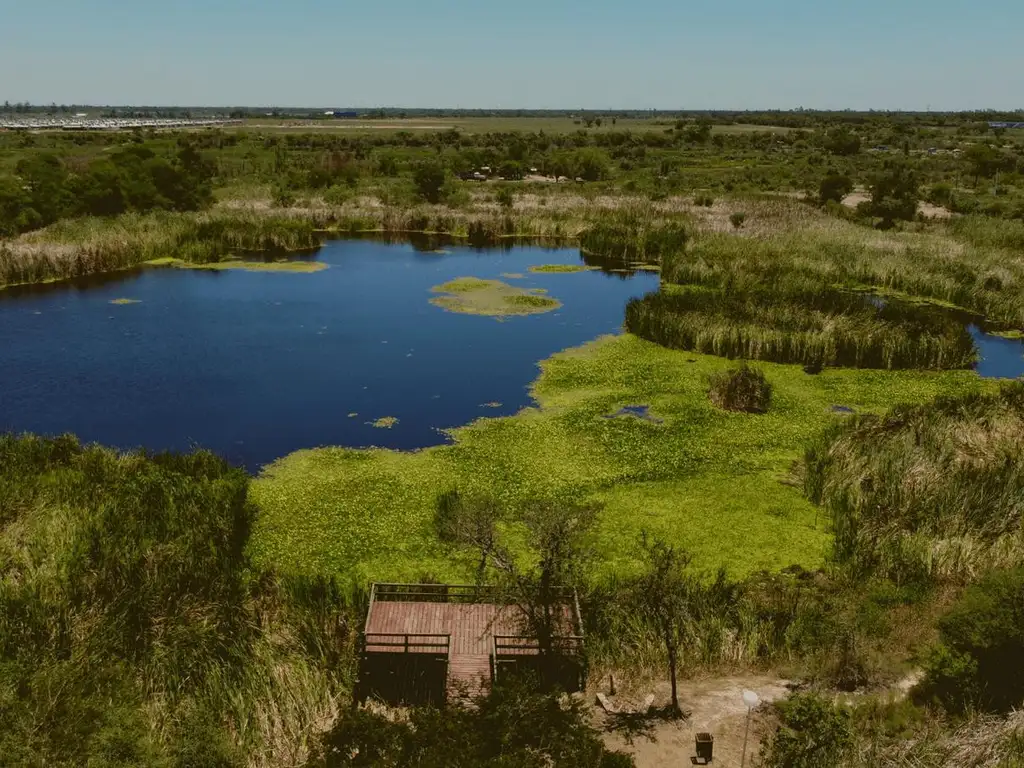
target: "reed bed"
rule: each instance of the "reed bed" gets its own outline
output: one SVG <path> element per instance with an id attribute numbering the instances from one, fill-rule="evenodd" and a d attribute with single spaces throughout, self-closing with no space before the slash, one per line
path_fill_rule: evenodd
<path id="1" fill-rule="evenodd" d="M 876 572 L 899 579 L 967 580 L 991 568 L 1016 566 L 1024 562 L 1024 441 L 1024 382 L 1005 383 L 998 393 L 941 398 L 923 405 L 897 407 L 884 416 L 861 415 L 831 428 L 810 445 L 805 455 L 807 497 L 826 508 L 834 527 L 834 558 L 857 574 Z"/>
<path id="2" fill-rule="evenodd" d="M 677 288 L 660 291 L 628 303 L 624 326 L 632 333 L 671 348 L 735 358 L 763 360 L 819 367 L 823 365 L 868 368 L 958 369 L 970 367 L 977 357 L 973 342 L 964 325 L 932 308 L 872 302 L 869 297 L 831 289 L 783 293 L 764 290 L 711 290 L 700 288 Z"/>
<path id="3" fill-rule="evenodd" d="M 52 439 L 0 436 L 0 687 L 1 753 L 15 764 L 102 762 L 112 739 L 150 765 L 176 761 L 199 750 L 196 765 L 301 765 L 308 733 L 328 726 L 350 682 L 355 623 L 363 597 L 321 577 L 287 578 L 253 568 L 246 553 L 255 510 L 248 498 L 248 476 L 210 454 L 168 455 L 119 454 L 101 447 L 83 447 L 72 436 Z"/>

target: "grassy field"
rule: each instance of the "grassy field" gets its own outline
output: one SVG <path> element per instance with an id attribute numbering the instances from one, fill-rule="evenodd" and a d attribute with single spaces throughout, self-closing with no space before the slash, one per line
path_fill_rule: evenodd
<path id="1" fill-rule="evenodd" d="M 401 580 L 432 576 L 445 580 L 471 579 L 472 559 L 439 543 L 431 525 L 437 494 L 453 488 L 493 494 L 509 509 L 532 497 L 594 499 L 605 503 L 594 537 L 595 574 L 627 573 L 636 567 L 640 531 L 649 530 L 692 550 L 699 570 L 726 565 L 736 577 L 763 568 L 822 564 L 829 540 L 824 524 L 790 472 L 807 442 L 837 417 L 831 406 L 846 406 L 860 412 L 879 411 L 899 402 L 919 402 L 939 394 L 978 391 L 991 386 L 969 372 L 932 373 L 830 370 L 813 377 L 795 366 L 768 364 L 762 366 L 775 389 L 773 406 L 765 416 L 728 413 L 713 408 L 706 395 L 708 376 L 731 365 L 720 358 L 671 351 L 628 335 L 604 338 L 546 360 L 532 391 L 539 405 L 508 418 L 484 419 L 453 431 L 454 444 L 411 453 L 330 448 L 301 451 L 272 464 L 252 485 L 252 497 L 261 510 L 251 548 L 256 561 L 299 573 L 338 572 L 362 579 Z M 644 404 L 661 424 L 631 417 L 606 418 L 624 406 Z"/>

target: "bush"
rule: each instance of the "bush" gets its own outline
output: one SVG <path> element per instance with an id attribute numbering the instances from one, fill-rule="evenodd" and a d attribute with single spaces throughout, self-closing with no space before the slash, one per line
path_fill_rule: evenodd
<path id="1" fill-rule="evenodd" d="M 730 215 L 730 221 L 733 227 L 738 230 L 743 226 L 746 220 L 746 214 L 742 212 L 735 212 Z"/>
<path id="2" fill-rule="evenodd" d="M 852 179 L 847 175 L 830 172 L 821 182 L 819 186 L 819 201 L 824 205 L 830 202 L 839 203 L 853 190 L 854 186 Z"/>
<path id="3" fill-rule="evenodd" d="M 772 395 L 772 386 L 766 379 L 762 371 L 750 367 L 745 363 L 738 368 L 711 376 L 709 397 L 716 406 L 725 410 L 753 413 L 764 413 L 769 409 Z"/>
<path id="4" fill-rule="evenodd" d="M 700 207 L 712 207 L 715 201 L 713 196 L 706 194 L 699 194 L 694 197 L 694 205 Z"/>
<path id="5" fill-rule="evenodd" d="M 992 573 L 967 590 L 957 604 L 940 621 L 940 642 L 929 658 L 925 678 L 918 691 L 919 696 L 936 701 L 949 711 L 959 713 L 974 708 L 995 712 L 1006 712 L 1024 703 L 1024 668 L 1020 663 L 1024 656 L 1024 568 Z"/>
<path id="6" fill-rule="evenodd" d="M 431 203 L 440 203 L 443 197 L 442 190 L 446 180 L 446 171 L 443 165 L 435 161 L 429 161 L 420 164 L 414 169 L 413 178 L 417 193 L 424 200 Z"/>
<path id="7" fill-rule="evenodd" d="M 769 738 L 762 749 L 762 763 L 765 768 L 821 768 L 839 765 L 852 744 L 853 736 L 849 713 L 821 697 L 814 694 L 795 694 L 777 706 L 781 721 L 776 733 Z"/>

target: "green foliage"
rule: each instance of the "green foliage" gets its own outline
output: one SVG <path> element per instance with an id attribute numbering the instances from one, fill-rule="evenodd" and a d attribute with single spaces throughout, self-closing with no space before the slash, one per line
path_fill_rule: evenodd
<path id="1" fill-rule="evenodd" d="M 590 725 L 586 705 L 576 700 L 564 700 L 558 695 L 537 693 L 519 684 L 498 685 L 489 696 L 480 698 L 471 709 L 453 707 L 443 710 L 413 709 L 408 723 L 392 721 L 364 710 L 356 710 L 341 717 L 333 729 L 323 737 L 318 754 L 307 764 L 307 768 L 332 768 L 349 765 L 382 768 L 415 765 L 443 765 L 452 768 L 474 768 L 485 765 L 512 768 L 628 768 L 634 761 L 625 754 L 611 751 L 604 746 L 598 732 Z"/>
<path id="2" fill-rule="evenodd" d="M 345 627 L 344 600 L 336 591 L 317 604 L 307 596 L 312 588 L 302 579 L 284 588 L 273 576 L 252 571 L 246 552 L 254 510 L 247 497 L 248 476 L 208 453 L 143 455 L 82 446 L 72 437 L 49 439 L 3 436 L 0 440 L 0 722 L 0 755 L 16 764 L 165 765 L 242 766 L 242 754 L 263 754 L 272 735 L 249 726 L 256 712 L 277 719 L 282 729 L 276 738 L 290 740 L 287 730 L 301 731 L 336 695 L 334 677 L 345 675 L 345 664 L 330 650 L 352 645 L 347 632 L 331 632 L 330 621 Z"/>
<path id="3" fill-rule="evenodd" d="M 818 191 L 818 199 L 823 205 L 829 202 L 841 203 L 844 198 L 853 191 L 854 184 L 851 178 L 847 175 L 830 171 L 820 183 Z"/>
<path id="4" fill-rule="evenodd" d="M 747 217 L 744 212 L 733 212 L 729 218 L 733 228 L 737 230 L 743 227 Z"/>
<path id="5" fill-rule="evenodd" d="M 850 156 L 858 154 L 861 148 L 861 137 L 844 126 L 827 132 L 823 146 L 830 154 L 844 156 Z"/>
<path id="6" fill-rule="evenodd" d="M 963 325 L 933 309 L 889 303 L 881 307 L 861 295 L 823 288 L 816 290 L 758 290 L 729 292 L 699 288 L 671 288 L 628 302 L 624 326 L 632 333 L 668 347 L 734 358 L 754 359 L 819 366 L 823 364 L 873 368 L 966 368 L 974 362 L 976 355 L 972 339 Z"/>
<path id="7" fill-rule="evenodd" d="M 515 196 L 513 189 L 509 186 L 500 186 L 495 194 L 495 199 L 502 208 L 506 209 L 510 209 L 514 208 Z"/>
<path id="8" fill-rule="evenodd" d="M 762 747 L 762 760 L 765 768 L 818 768 L 840 765 L 852 744 L 853 737 L 849 713 L 816 694 L 795 694 L 777 705 L 781 722 L 777 730 Z"/>
<path id="9" fill-rule="evenodd" d="M 991 572 L 978 583 L 969 587 L 959 601 L 940 621 L 940 641 L 928 661 L 925 678 L 917 692 L 921 697 L 937 701 L 949 711 L 960 713 L 973 708 L 1002 713 L 1021 706 L 1024 699 L 1024 673 L 1019 662 L 1024 655 L 1024 569 Z"/>
<path id="10" fill-rule="evenodd" d="M 1024 383 L 1004 384 L 999 392 L 942 398 L 928 404 L 899 406 L 884 416 L 856 416 L 826 431 L 807 448 L 805 481 L 808 498 L 824 506 L 834 523 L 834 557 L 856 574 L 881 573 L 900 581 L 931 579 L 962 579 L 988 568 L 1024 564 L 1024 548 L 1021 541 L 1021 504 L 1024 497 L 1024 474 L 1019 435 L 1024 426 Z"/>
<path id="11" fill-rule="evenodd" d="M 763 371 L 751 367 L 744 363 L 740 367 L 719 373 L 711 377 L 709 397 L 716 406 L 725 410 L 752 413 L 766 413 L 771 405 L 772 387 L 765 377 Z"/>
<path id="12" fill-rule="evenodd" d="M 441 163 L 434 161 L 426 161 L 416 166 L 413 173 L 413 179 L 417 192 L 422 199 L 430 203 L 439 203 L 442 199 L 442 189 L 445 183 L 447 175 L 445 167 Z"/>
<path id="13" fill-rule="evenodd" d="M 916 170 L 908 163 L 901 161 L 887 161 L 882 170 L 873 176 L 870 184 L 871 200 L 861 204 L 865 213 L 881 220 L 880 227 L 884 229 L 891 228 L 897 220 L 911 221 L 916 217 L 919 198 L 919 177 Z"/>
<path id="14" fill-rule="evenodd" d="M 639 263 L 659 263 L 668 256 L 685 250 L 688 237 L 685 227 L 680 224 L 656 224 L 633 214 L 614 219 L 609 218 L 585 230 L 579 237 L 581 250 L 624 265 Z"/>

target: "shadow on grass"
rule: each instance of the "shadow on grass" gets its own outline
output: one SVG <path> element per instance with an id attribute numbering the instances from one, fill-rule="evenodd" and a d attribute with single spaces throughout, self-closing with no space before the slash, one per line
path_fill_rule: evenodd
<path id="1" fill-rule="evenodd" d="M 604 728 L 606 732 L 620 734 L 628 745 L 632 746 L 637 738 L 643 738 L 652 741 L 656 741 L 655 729 L 658 724 L 670 722 L 684 722 L 690 718 L 692 712 L 685 710 L 681 711 L 674 709 L 670 704 L 664 707 L 652 708 L 645 712 L 625 712 L 607 713 Z"/>

